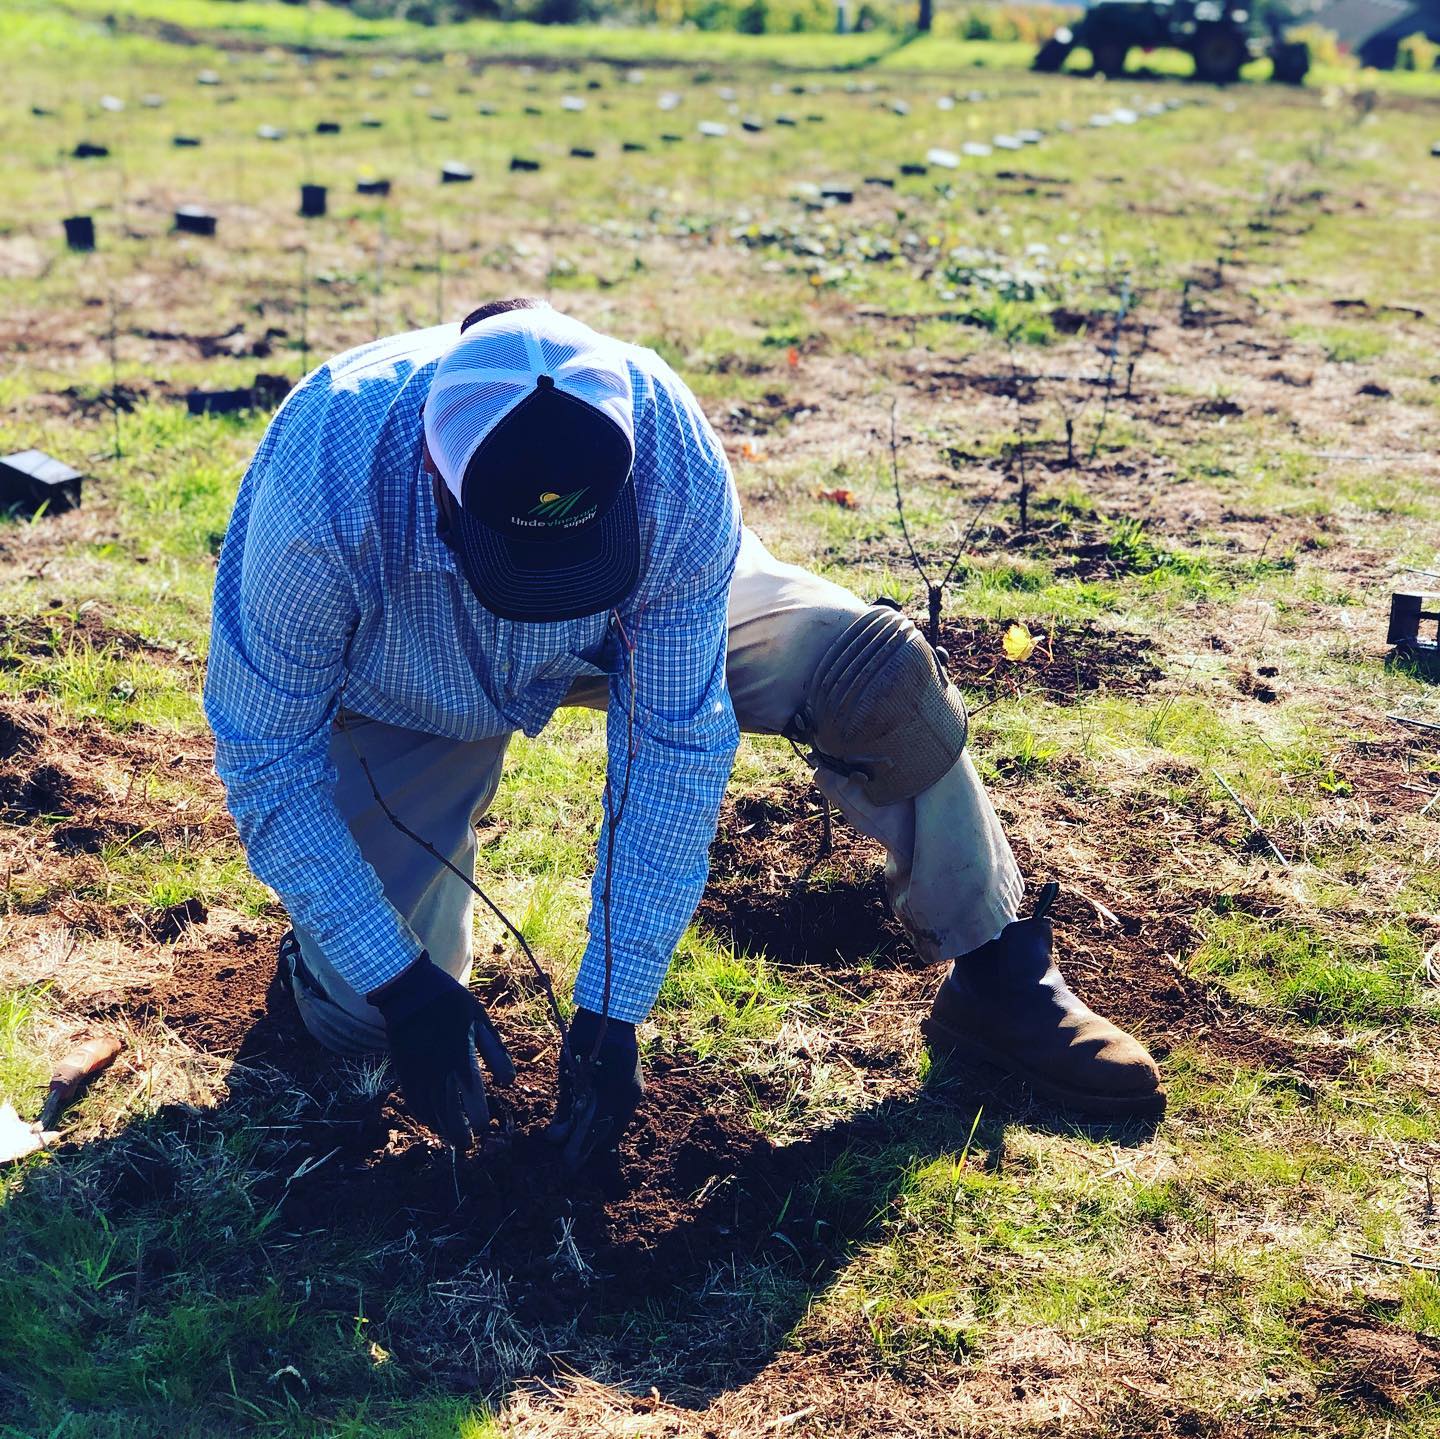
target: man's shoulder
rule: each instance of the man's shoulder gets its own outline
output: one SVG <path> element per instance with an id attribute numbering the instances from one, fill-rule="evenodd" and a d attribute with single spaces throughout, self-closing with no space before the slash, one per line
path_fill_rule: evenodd
<path id="1" fill-rule="evenodd" d="M 435 362 L 454 344 L 459 334 L 458 324 L 447 324 L 375 339 L 355 347 L 332 358 L 323 368 L 329 386 L 336 392 L 354 392 L 368 385 L 402 386 L 418 371 Z"/>
<path id="2" fill-rule="evenodd" d="M 630 371 L 637 402 L 654 401 L 658 395 L 694 401 L 689 388 L 667 361 L 654 349 L 626 342 L 618 342 Z"/>
<path id="3" fill-rule="evenodd" d="M 312 420 L 321 420 L 333 412 L 342 414 L 352 423 L 358 413 L 382 417 L 404 396 L 413 397 L 417 409 L 424 403 L 424 376 L 454 342 L 459 328 L 453 324 L 376 339 L 337 355 L 308 375 L 287 399 L 277 417 L 287 416 L 292 424 L 303 415 Z"/>
<path id="4" fill-rule="evenodd" d="M 288 396 L 272 420 L 257 458 L 259 471 L 295 496 L 307 490 L 314 501 L 335 503 L 338 490 L 368 491 L 376 468 L 389 472 L 417 442 L 430 371 L 454 340 L 458 327 L 449 325 L 383 338 L 339 354 L 312 372 Z"/>
<path id="5" fill-rule="evenodd" d="M 652 439 L 663 448 L 670 442 L 719 449 L 702 407 L 691 389 L 664 358 L 654 350 L 635 345 L 625 345 L 625 353 L 631 371 L 636 409 L 637 435 L 651 429 Z"/>

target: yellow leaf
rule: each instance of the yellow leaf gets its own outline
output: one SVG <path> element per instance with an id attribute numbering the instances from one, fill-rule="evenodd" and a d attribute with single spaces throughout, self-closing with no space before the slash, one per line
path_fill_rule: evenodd
<path id="1" fill-rule="evenodd" d="M 1023 623 L 1013 623 L 1008 628 L 1002 640 L 1002 646 L 1005 656 L 1012 662 L 1022 662 L 1030 658 L 1037 646 L 1037 637 L 1033 635 Z"/>

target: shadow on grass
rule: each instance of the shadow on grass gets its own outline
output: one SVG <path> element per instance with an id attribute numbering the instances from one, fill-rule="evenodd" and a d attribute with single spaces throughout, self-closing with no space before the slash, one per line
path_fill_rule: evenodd
<path id="1" fill-rule="evenodd" d="M 972 1174 L 1003 1165 L 1007 1130 L 1016 1125 L 1073 1132 L 1075 1127 L 963 1067 L 785 1146 L 772 1145 L 727 1101 L 708 1095 L 711 1074 L 679 1056 L 657 1057 L 642 1124 L 609 1168 L 572 1179 L 560 1172 L 538 1132 L 549 1107 L 551 1056 L 538 1054 L 511 1096 L 516 1129 L 504 1153 L 457 1160 L 419 1131 L 360 1072 L 324 1054 L 302 1030 L 286 987 L 275 979 L 237 1051 L 227 1100 L 212 1109 L 169 1104 L 112 1138 L 56 1153 L 12 1187 L 0 1217 L 7 1267 L 0 1283 L 0 1419 L 23 1432 L 48 1432 L 79 1406 L 107 1419 L 90 1433 L 118 1433 L 139 1414 L 140 1430 L 180 1435 L 229 1432 L 237 1418 L 265 1419 L 277 1434 L 330 1433 L 343 1416 L 443 1391 L 500 1400 L 516 1385 L 564 1370 L 696 1408 L 758 1376 L 859 1249 L 891 1232 L 897 1207 L 931 1159 L 965 1153 Z M 1111 1132 L 1134 1143 L 1148 1132 L 1134 1126 Z M 354 1434 L 411 1432 L 361 1426 Z"/>

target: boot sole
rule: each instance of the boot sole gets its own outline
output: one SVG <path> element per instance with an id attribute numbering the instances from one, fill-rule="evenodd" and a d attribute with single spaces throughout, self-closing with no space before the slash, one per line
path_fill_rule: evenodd
<path id="1" fill-rule="evenodd" d="M 932 1050 L 980 1060 L 1010 1075 L 1023 1079 L 1038 1094 L 1068 1109 L 1108 1118 L 1156 1118 L 1165 1114 L 1166 1098 L 1163 1088 L 1126 1095 L 1086 1091 L 1059 1083 L 1019 1061 L 1012 1055 L 995 1048 L 976 1035 L 952 1029 L 929 1016 L 920 1025 L 921 1032 Z"/>

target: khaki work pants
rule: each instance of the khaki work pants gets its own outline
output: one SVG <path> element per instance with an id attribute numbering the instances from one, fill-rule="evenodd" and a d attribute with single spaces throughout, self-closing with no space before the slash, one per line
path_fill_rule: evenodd
<path id="1" fill-rule="evenodd" d="M 351 716 L 332 741 L 331 758 L 338 772 L 336 802 L 389 897 L 437 964 L 461 980 L 469 979 L 474 896 L 470 889 L 394 828 L 376 804 L 354 752 L 358 746 L 392 810 L 468 875 L 476 860 L 475 825 L 497 793 L 509 735 L 476 742 L 459 742 Z M 891 904 L 922 959 L 934 963 L 978 949 L 1016 917 L 1023 886 L 1016 862 L 968 753 L 942 778 L 914 799 L 878 807 L 866 799 L 857 780 L 819 769 L 816 784 L 853 826 L 886 846 L 885 875 Z M 780 734 L 801 706 L 811 679 L 831 641 L 869 606 L 851 593 L 796 566 L 781 563 L 746 529 L 731 590 L 727 678 L 740 729 L 751 733 Z M 303 1020 L 319 1042 L 340 1053 L 366 1053 L 384 1049 L 383 1023 L 377 1010 L 344 982 L 309 936 L 298 930 L 302 965 L 294 986 Z M 606 708 L 607 682 L 601 677 L 572 689 L 566 704 Z"/>

